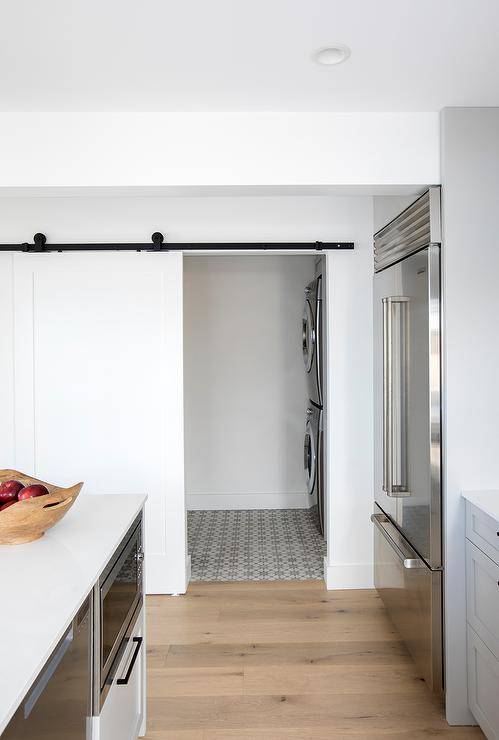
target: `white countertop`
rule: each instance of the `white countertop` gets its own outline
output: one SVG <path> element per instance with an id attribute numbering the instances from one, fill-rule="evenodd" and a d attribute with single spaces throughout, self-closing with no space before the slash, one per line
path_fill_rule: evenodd
<path id="1" fill-rule="evenodd" d="M 479 490 L 477 491 L 463 491 L 462 495 L 465 499 L 497 521 L 499 521 L 499 490 Z"/>
<path id="2" fill-rule="evenodd" d="M 24 545 L 12 546 L 0 545 L 0 585 L 1 589 L 0 628 L 0 733 L 3 731 L 112 555 L 143 506 L 147 497 L 138 495 L 81 495 L 65 517 L 39 540 Z"/>

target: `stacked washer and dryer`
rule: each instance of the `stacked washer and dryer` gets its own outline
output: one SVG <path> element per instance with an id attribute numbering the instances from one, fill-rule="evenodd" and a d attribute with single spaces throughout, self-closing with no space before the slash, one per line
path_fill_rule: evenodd
<path id="1" fill-rule="evenodd" d="M 324 537 L 325 530 L 324 443 L 323 439 L 324 417 L 325 412 L 324 407 L 323 358 L 324 353 L 323 324 L 323 316 L 322 275 L 318 275 L 305 289 L 305 301 L 302 324 L 302 345 L 304 362 L 307 376 L 309 398 L 308 402 L 304 444 L 304 466 L 308 493 L 316 498 L 318 513 L 319 528 Z"/>

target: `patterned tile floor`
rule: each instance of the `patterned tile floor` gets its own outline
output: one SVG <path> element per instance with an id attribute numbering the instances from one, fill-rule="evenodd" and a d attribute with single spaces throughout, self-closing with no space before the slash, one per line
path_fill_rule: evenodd
<path id="1" fill-rule="evenodd" d="M 188 539 L 191 558 L 191 580 L 196 581 L 293 580 L 321 579 L 323 575 L 323 559 L 326 553 L 326 544 L 318 529 L 316 509 L 287 509 L 283 510 L 240 510 L 194 511 L 188 512 Z"/>

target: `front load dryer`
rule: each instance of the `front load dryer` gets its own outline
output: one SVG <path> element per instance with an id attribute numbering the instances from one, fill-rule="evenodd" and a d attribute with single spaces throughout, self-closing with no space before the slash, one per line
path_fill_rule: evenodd
<path id="1" fill-rule="evenodd" d="M 324 451 L 323 418 L 323 410 L 311 402 L 307 408 L 306 415 L 304 446 L 304 468 L 308 494 L 316 497 L 317 504 L 319 527 L 322 535 L 324 536 L 325 528 L 324 474 Z"/>

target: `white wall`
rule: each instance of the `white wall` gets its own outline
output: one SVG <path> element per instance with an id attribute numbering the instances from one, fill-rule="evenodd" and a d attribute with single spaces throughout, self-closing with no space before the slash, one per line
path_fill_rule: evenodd
<path id="1" fill-rule="evenodd" d="M 0 187 L 93 186 L 305 186 L 322 185 L 395 187 L 439 182 L 439 153 L 438 114 L 433 113 L 40 113 L 0 114 Z"/>
<path id="2" fill-rule="evenodd" d="M 370 517 L 373 505 L 373 396 L 372 295 L 373 259 L 372 243 L 373 225 L 372 199 L 368 198 L 352 199 L 338 217 L 339 222 L 349 223 L 351 236 L 355 243 L 355 252 L 327 252 L 327 287 L 328 363 L 330 370 L 327 388 L 329 477 L 328 546 L 326 577 L 328 588 L 368 588 L 373 586 L 373 544 Z"/>
<path id="3" fill-rule="evenodd" d="M 115 196 L 67 197 L 0 197 L 0 242 L 16 243 L 32 240 L 33 234 L 40 231 L 46 234 L 49 242 L 104 241 L 131 241 L 148 242 L 152 233 L 157 230 L 162 231 L 166 241 L 212 241 L 349 241 L 355 218 L 349 216 L 353 203 L 372 203 L 372 198 L 352 196 L 301 196 L 183 197 L 119 197 Z"/>
<path id="4" fill-rule="evenodd" d="M 306 490 L 303 469 L 303 433 L 308 394 L 301 348 L 301 324 L 304 288 L 314 275 L 315 256 L 295 256 L 254 255 L 250 256 L 184 256 L 184 364 L 186 499 L 188 509 L 307 508 L 312 500 Z"/>
<path id="5" fill-rule="evenodd" d="M 448 722 L 462 725 L 472 720 L 467 705 L 466 674 L 465 553 L 465 507 L 460 495 L 463 489 L 499 489 L 499 412 L 498 370 L 499 356 L 499 249 L 498 228 L 499 178 L 499 108 L 478 109 L 450 108 L 442 111 L 442 164 L 444 241 L 443 252 L 444 306 L 444 441 L 445 583 L 446 701 Z"/>

